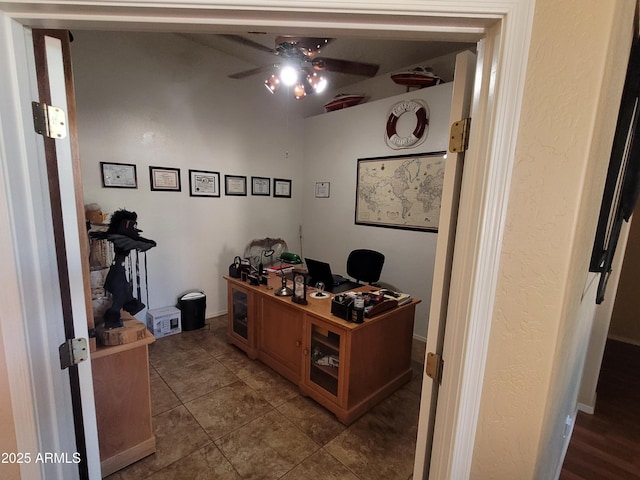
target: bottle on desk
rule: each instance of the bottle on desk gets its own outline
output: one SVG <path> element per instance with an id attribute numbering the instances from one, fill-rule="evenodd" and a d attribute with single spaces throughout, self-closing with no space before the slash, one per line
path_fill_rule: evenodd
<path id="1" fill-rule="evenodd" d="M 358 293 L 353 302 L 351 314 L 351 321 L 357 323 L 363 323 L 364 319 L 364 306 L 365 302 L 364 297 L 361 293 Z"/>

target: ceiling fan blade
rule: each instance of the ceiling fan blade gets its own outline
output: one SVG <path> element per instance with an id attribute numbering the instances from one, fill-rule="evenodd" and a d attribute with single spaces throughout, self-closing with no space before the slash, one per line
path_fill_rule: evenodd
<path id="1" fill-rule="evenodd" d="M 276 50 L 249 39 L 246 38 L 239 35 L 229 34 L 221 34 L 221 36 L 235 42 L 263 52 L 274 54 L 276 53 Z"/>
<path id="2" fill-rule="evenodd" d="M 333 38 L 323 37 L 307 37 L 287 36 L 285 35 L 276 37 L 275 42 L 276 46 L 286 43 L 291 44 L 300 49 L 305 56 L 312 57 L 334 40 Z"/>
<path id="3" fill-rule="evenodd" d="M 240 79 L 244 78 L 261 73 L 267 72 L 273 69 L 276 65 L 270 64 L 271 65 L 266 65 L 243 71 L 229 75 L 227 77 L 234 79 Z"/>
<path id="4" fill-rule="evenodd" d="M 379 65 L 331 58 L 321 57 L 313 59 L 311 63 L 314 69 L 323 71 L 341 73 L 364 76 L 371 77 L 375 76 L 379 68 Z"/>

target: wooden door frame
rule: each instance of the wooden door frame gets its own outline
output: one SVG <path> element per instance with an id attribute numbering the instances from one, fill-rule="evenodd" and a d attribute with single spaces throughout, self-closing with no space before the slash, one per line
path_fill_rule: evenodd
<path id="1" fill-rule="evenodd" d="M 67 105 L 57 105 L 65 110 L 74 175 L 75 206 L 77 213 L 77 228 L 79 233 L 86 232 L 80 163 L 77 130 L 75 93 L 71 63 L 69 33 L 64 30 L 54 30 L 32 29 L 36 74 L 39 96 L 38 103 L 52 105 L 48 61 L 44 38 L 49 37 L 59 40 L 62 49 L 64 77 Z M 61 301 L 66 341 L 75 338 L 73 302 L 70 280 L 69 260 L 67 256 L 67 241 L 65 235 L 56 139 L 43 136 L 53 231 L 58 269 L 58 280 L 60 287 Z M 71 391 L 71 396 L 77 452 L 80 454 L 79 473 L 81 479 L 89 478 L 80 379 L 77 365 L 71 365 L 68 369 Z M 82 272 L 84 291 L 84 307 L 89 329 L 94 329 L 90 284 L 89 264 L 86 260 L 82 265 Z M 80 256 L 85 259 L 89 259 L 89 249 L 87 236 L 80 234 Z"/>
<path id="2" fill-rule="evenodd" d="M 93 28 L 167 30 L 233 31 L 246 24 L 272 31 L 286 27 L 311 31 L 318 30 L 355 35 L 371 33 L 381 36 L 412 39 L 458 39 L 462 41 L 484 37 L 493 52 L 487 68 L 492 68 L 494 81 L 486 91 L 477 93 L 477 112 L 472 125 L 473 154 L 465 160 L 474 167 L 463 182 L 458 229 L 462 240 L 456 244 L 449 309 L 451 318 L 445 338 L 445 346 L 459 361 L 457 368 L 446 368 L 442 392 L 445 407 L 437 410 L 436 439 L 446 446 L 432 465 L 432 476 L 439 479 L 446 472 L 457 478 L 467 477 L 470 470 L 495 293 L 514 154 L 521 108 L 534 4 L 528 0 L 450 0 L 430 1 L 408 0 L 402 5 L 390 0 L 373 0 L 357 5 L 318 1 L 311 6 L 309 2 L 295 1 L 279 6 L 268 0 L 217 2 L 202 0 L 183 8 L 165 0 L 141 3 L 133 1 L 73 2 L 51 1 L 43 17 L 40 2 L 27 0 L 22 2 L 0 1 L 0 10 L 7 12 L 2 21 L 14 20 L 22 25 L 61 28 Z M 4 94 L 20 97 L 20 88 L 14 88 Z M 19 125 L 24 123 L 21 113 L 11 112 Z M 15 63 L 6 59 L 4 65 L 15 70 Z M 22 306 L 22 299 L 14 299 L 16 306 Z"/>
<path id="3" fill-rule="evenodd" d="M 66 341 L 76 337 L 73 322 L 72 294 L 69 280 L 69 272 L 66 241 L 63 224 L 62 201 L 60 197 L 60 184 L 58 168 L 58 158 L 55 139 L 43 136 L 49 193 L 55 249 L 58 267 L 58 281 L 60 285 L 60 294 Z M 62 30 L 47 30 L 33 29 L 32 32 L 37 80 L 38 84 L 39 102 L 48 105 L 52 105 L 47 64 L 47 55 L 45 45 L 45 36 L 59 39 L 62 46 L 67 104 L 61 107 L 66 111 L 73 161 L 74 165 L 81 165 L 77 139 L 76 110 L 68 31 Z M 87 452 L 82 411 L 82 397 L 77 365 L 73 365 L 68 368 L 71 387 L 71 400 L 73 407 L 73 419 L 77 450 L 81 458 L 78 468 L 81 478 L 90 478 L 87 463 Z M 82 274 L 85 282 L 85 307 L 87 311 L 87 317 L 90 321 L 89 328 L 93 328 L 93 312 L 89 311 L 91 307 L 89 277 L 89 264 L 85 262 Z M 77 218 L 84 220 L 84 214 L 81 178 L 76 178 L 76 209 L 80 214 Z M 89 248 L 86 237 L 80 237 L 80 250 L 82 258 L 89 258 Z M 79 224 L 79 232 L 86 228 L 83 224 Z"/>

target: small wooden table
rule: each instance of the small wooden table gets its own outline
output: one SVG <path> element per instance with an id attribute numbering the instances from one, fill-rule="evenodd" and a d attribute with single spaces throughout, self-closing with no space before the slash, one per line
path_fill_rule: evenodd
<path id="1" fill-rule="evenodd" d="M 92 370 L 102 475 L 107 476 L 156 451 L 156 444 L 151 421 L 150 381 L 149 376 L 148 345 L 156 340 L 151 333 L 144 329 L 144 334 L 137 334 L 138 339 L 132 342 L 113 346 L 98 346 L 95 352 L 91 353 Z M 126 327 L 129 322 L 141 323 L 127 314 L 122 314 Z"/>
<path id="2" fill-rule="evenodd" d="M 280 297 L 273 294 L 281 285 L 281 278 L 271 274 L 268 285 L 253 285 L 225 275 L 228 284 L 228 319 L 227 340 L 247 353 L 250 358 L 260 360 L 297 385 L 302 393 L 312 398 L 335 414 L 340 421 L 348 425 L 412 378 L 411 353 L 415 307 L 421 300 L 414 298 L 408 303 L 382 313 L 359 324 L 349 322 L 331 314 L 331 295 L 325 299 L 314 299 L 307 295 L 308 305 L 292 303 L 291 297 Z M 366 285 L 355 290 L 366 292 L 376 289 Z"/>

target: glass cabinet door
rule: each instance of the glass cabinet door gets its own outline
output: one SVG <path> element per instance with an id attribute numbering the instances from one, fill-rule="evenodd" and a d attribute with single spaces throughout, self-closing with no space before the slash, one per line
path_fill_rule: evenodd
<path id="1" fill-rule="evenodd" d="M 243 338 L 248 340 L 248 324 L 249 320 L 248 315 L 248 296 L 246 292 L 232 288 L 232 328 L 233 332 Z"/>
<path id="2" fill-rule="evenodd" d="M 310 381 L 335 396 L 338 396 L 338 384 L 340 364 L 340 348 L 341 338 L 340 334 L 334 332 L 315 323 L 311 323 L 310 354 L 310 364 L 309 377 Z"/>

